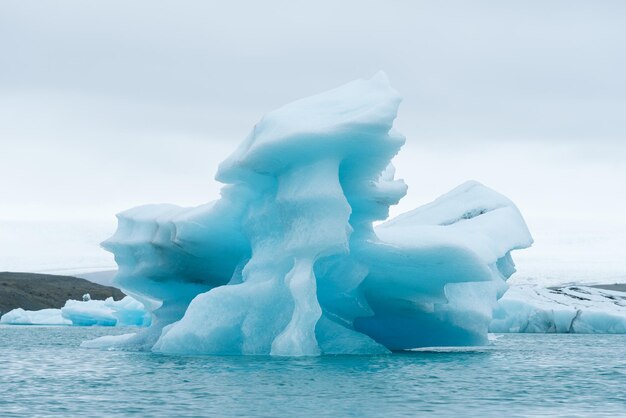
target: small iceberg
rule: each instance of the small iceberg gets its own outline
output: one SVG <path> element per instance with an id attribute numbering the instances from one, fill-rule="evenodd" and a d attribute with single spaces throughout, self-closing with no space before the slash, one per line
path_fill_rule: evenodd
<path id="1" fill-rule="evenodd" d="M 121 301 L 114 301 L 111 296 L 105 300 L 95 300 L 88 298 L 82 301 L 72 300 L 68 300 L 63 308 L 61 308 L 61 313 L 63 317 L 71 321 L 72 325 L 79 326 L 149 326 L 151 321 L 151 316 L 142 303 L 129 296 L 125 296 Z"/>
<path id="2" fill-rule="evenodd" d="M 60 309 L 45 309 L 34 311 L 28 311 L 21 308 L 17 308 L 8 312 L 0 317 L 0 324 L 17 325 L 72 325 L 72 321 L 63 317 Z"/>
<path id="3" fill-rule="evenodd" d="M 151 316 L 142 303 L 128 296 L 119 301 L 115 301 L 112 297 L 102 300 L 92 300 L 90 296 L 85 294 L 82 301 L 74 300 L 68 300 L 61 309 L 46 309 L 35 311 L 26 311 L 20 308 L 15 309 L 3 315 L 0 319 L 0 323 L 14 325 L 63 325 L 86 326 L 149 326 L 151 322 Z"/>

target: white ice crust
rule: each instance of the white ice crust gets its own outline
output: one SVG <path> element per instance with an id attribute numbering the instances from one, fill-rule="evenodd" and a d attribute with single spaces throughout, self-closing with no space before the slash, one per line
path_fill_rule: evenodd
<path id="1" fill-rule="evenodd" d="M 408 186 L 396 178 L 391 160 L 406 140 L 392 128 L 401 99 L 382 72 L 368 80 L 358 80 L 338 88 L 288 105 L 263 117 L 239 148 L 220 165 L 216 178 L 224 184 L 220 199 L 191 209 L 166 204 L 141 206 L 119 214 L 117 232 L 102 245 L 114 254 L 119 270 L 114 283 L 141 302 L 153 313 L 152 327 L 136 335 L 85 344 L 92 347 L 123 346 L 174 354 L 244 354 L 294 356 L 300 355 L 378 353 L 434 345 L 466 345 L 486 343 L 489 323 L 498 298 L 506 291 L 506 279 L 515 271 L 510 251 L 531 246 L 532 240 L 521 214 L 510 200 L 477 182 L 466 183 L 432 203 L 374 227 L 373 222 L 387 219 L 389 206 L 397 203 L 405 194 Z"/>
<path id="2" fill-rule="evenodd" d="M 498 333 L 626 333 L 626 293 L 585 286 L 570 286 L 551 288 L 543 288 L 529 285 L 511 286 L 500 301 L 496 310 L 489 331 Z"/>
<path id="3" fill-rule="evenodd" d="M 21 308 L 17 308 L 8 312 L 0 317 L 0 324 L 17 325 L 72 325 L 71 321 L 63 317 L 60 309 L 45 309 L 34 311 L 29 311 Z"/>

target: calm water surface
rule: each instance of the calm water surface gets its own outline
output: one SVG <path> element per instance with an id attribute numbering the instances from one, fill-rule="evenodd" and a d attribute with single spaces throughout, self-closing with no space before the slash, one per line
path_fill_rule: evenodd
<path id="1" fill-rule="evenodd" d="M 225 357 L 178 357 L 129 352 L 88 350 L 79 348 L 80 341 L 107 334 L 126 333 L 129 329 L 0 326 L 0 416 L 205 416 L 386 416 L 626 416 L 626 335 L 504 335 L 487 348 L 450 351 L 435 350 L 379 356 L 344 356 L 313 358 Z"/>

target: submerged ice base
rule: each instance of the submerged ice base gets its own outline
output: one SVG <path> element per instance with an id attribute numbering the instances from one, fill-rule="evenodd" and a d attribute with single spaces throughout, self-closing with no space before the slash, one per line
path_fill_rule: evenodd
<path id="1" fill-rule="evenodd" d="M 519 211 L 509 199 L 473 181 L 462 185 L 432 203 L 399 216 L 374 228 L 373 222 L 387 219 L 389 206 L 397 203 L 405 194 L 408 186 L 396 178 L 391 161 L 406 140 L 391 128 L 401 99 L 382 72 L 370 80 L 358 80 L 328 92 L 295 102 L 264 116 L 237 150 L 220 165 L 216 178 L 225 185 L 218 200 L 192 209 L 170 205 L 146 205 L 118 214 L 118 230 L 102 246 L 113 253 L 119 268 L 115 284 L 145 304 L 153 315 L 152 327 L 136 335 L 105 339 L 85 344 L 90 347 L 115 346 L 139 348 L 163 353 L 210 354 L 306 355 L 374 353 L 436 345 L 485 344 L 494 306 L 506 289 L 505 280 L 515 271 L 510 251 L 531 246 L 532 239 Z"/>

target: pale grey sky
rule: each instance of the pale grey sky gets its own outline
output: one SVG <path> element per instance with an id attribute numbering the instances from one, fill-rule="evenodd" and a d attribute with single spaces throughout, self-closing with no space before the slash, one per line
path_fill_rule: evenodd
<path id="1" fill-rule="evenodd" d="M 137 204 L 160 202 L 195 205 L 217 197 L 219 185 L 212 180 L 219 161 L 231 152 L 263 114 L 286 103 L 384 70 L 404 99 L 396 125 L 407 137 L 407 144 L 396 160 L 398 173 L 409 185 L 409 194 L 393 213 L 424 203 L 467 179 L 476 179 L 510 196 L 528 216 L 555 216 L 620 219 L 626 211 L 626 30 L 626 3 L 621 1 L 280 1 L 258 2 L 154 1 L 57 1 L 5 0 L 0 3 L 0 219 L 105 218 Z"/>

